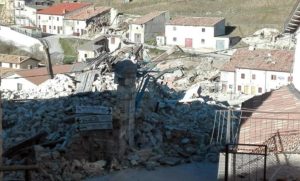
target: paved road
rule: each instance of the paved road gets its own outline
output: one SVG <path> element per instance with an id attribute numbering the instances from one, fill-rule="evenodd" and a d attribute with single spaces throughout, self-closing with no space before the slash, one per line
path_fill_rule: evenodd
<path id="1" fill-rule="evenodd" d="M 57 53 L 64 53 L 64 52 L 59 42 L 59 40 L 60 36 L 54 35 L 52 36 L 44 37 L 43 39 L 47 40 L 47 41 L 49 44 L 49 50 L 50 54 Z"/>
<path id="2" fill-rule="evenodd" d="M 153 171 L 149 171 L 144 169 L 129 169 L 120 171 L 109 175 L 96 177 L 84 180 L 87 181 L 170 181 L 213 181 L 217 180 L 217 164 L 209 163 L 193 163 L 189 164 L 181 165 L 173 167 L 160 167 Z"/>

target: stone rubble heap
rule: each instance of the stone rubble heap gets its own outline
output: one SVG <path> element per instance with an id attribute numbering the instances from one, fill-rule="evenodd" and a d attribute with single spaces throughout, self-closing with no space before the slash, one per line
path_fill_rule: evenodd
<path id="1" fill-rule="evenodd" d="M 62 97 L 71 95 L 73 92 L 75 88 L 75 84 L 73 80 L 73 79 L 68 76 L 60 74 L 59 74 L 54 77 L 55 78 L 44 82 L 41 84 L 36 88 L 27 90 L 17 91 L 13 92 L 13 91 L 6 90 L 2 90 L 2 98 L 10 100 L 13 99 L 45 99 Z"/>
<path id="2" fill-rule="evenodd" d="M 294 38 L 288 34 L 280 34 L 280 33 L 277 29 L 265 28 L 260 30 L 259 30 L 254 33 L 253 36 L 247 37 L 242 39 L 242 41 L 249 45 L 250 45 L 251 48 L 266 49 L 280 49 L 291 50 L 295 48 L 295 43 L 296 43 Z"/>
<path id="3" fill-rule="evenodd" d="M 80 153 L 68 152 L 68 142 L 77 136 L 73 132 L 74 112 L 76 105 L 98 105 L 112 107 L 118 104 L 116 89 L 112 72 L 99 77 L 93 83 L 93 92 L 81 94 L 74 94 L 76 84 L 71 77 L 63 75 L 57 75 L 53 80 L 49 80 L 32 90 L 18 92 L 4 91 L 2 95 L 3 105 L 4 151 L 8 153 L 4 160 L 5 165 L 18 164 L 24 164 L 27 160 L 20 155 L 11 151 L 15 145 L 42 132 L 46 134 L 33 146 L 36 162 L 41 166 L 41 172 L 35 173 L 34 180 L 81 180 L 87 177 L 99 174 L 103 174 L 112 169 L 120 169 L 137 166 L 143 166 L 151 171 L 160 165 L 175 165 L 195 161 L 209 160 L 216 163 L 218 150 L 209 146 L 210 134 L 213 126 L 214 116 L 214 111 L 226 107 L 221 104 L 212 100 L 207 96 L 196 95 L 197 101 L 178 102 L 184 95 L 183 90 L 199 82 L 208 80 L 218 72 L 213 66 L 214 62 L 207 57 L 199 66 L 192 68 L 193 62 L 183 71 L 166 74 L 156 83 L 151 81 L 146 90 L 141 105 L 137 110 L 135 139 L 136 147 L 129 149 L 125 160 L 104 160 L 98 156 L 96 160 L 83 159 L 79 157 Z M 7 180 L 11 179 L 22 178 L 22 174 L 9 173 L 6 177 Z M 79 150 L 83 153 L 87 152 L 81 144 L 73 144 L 74 150 Z M 175 77 L 173 88 L 169 85 L 161 84 L 169 81 L 171 77 Z"/>

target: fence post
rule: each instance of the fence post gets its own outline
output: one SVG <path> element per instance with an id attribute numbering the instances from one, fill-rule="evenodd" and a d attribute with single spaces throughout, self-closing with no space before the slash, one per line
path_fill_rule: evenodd
<path id="1" fill-rule="evenodd" d="M 229 157 L 229 144 L 226 144 L 225 149 L 225 179 L 223 180 L 228 181 L 228 171 Z"/>
<path id="2" fill-rule="evenodd" d="M 227 114 L 228 112 L 227 117 L 227 122 L 226 137 L 226 144 L 229 144 L 231 139 L 231 133 L 230 135 L 231 129 L 231 110 L 229 107 Z"/>

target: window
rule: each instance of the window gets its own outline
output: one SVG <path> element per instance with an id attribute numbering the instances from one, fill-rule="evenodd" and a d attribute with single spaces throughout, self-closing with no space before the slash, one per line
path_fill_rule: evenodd
<path id="1" fill-rule="evenodd" d="M 77 21 L 77 26 L 79 23 L 79 21 Z"/>
<path id="2" fill-rule="evenodd" d="M 84 54 L 84 57 L 87 58 L 87 54 Z"/>
<path id="3" fill-rule="evenodd" d="M 41 25 L 39 25 L 39 29 L 41 29 Z"/>
<path id="4" fill-rule="evenodd" d="M 204 44 L 205 43 L 205 39 L 201 39 L 201 43 Z"/>
<path id="5" fill-rule="evenodd" d="M 10 62 L 9 67 L 12 68 L 13 66 L 12 62 L 11 64 Z"/>
<path id="6" fill-rule="evenodd" d="M 205 28 L 202 28 L 202 32 L 205 32 Z"/>
<path id="7" fill-rule="evenodd" d="M 52 27 L 55 29 L 53 30 L 56 30 L 56 26 Z"/>
<path id="8" fill-rule="evenodd" d="M 2 67 L 2 62 L 0 62 L 0 67 Z"/>
<path id="9" fill-rule="evenodd" d="M 38 15 L 38 19 L 41 19 L 40 15 L 39 17 Z"/>
<path id="10" fill-rule="evenodd" d="M 173 30 L 176 31 L 176 27 L 174 25 Z"/>
<path id="11" fill-rule="evenodd" d="M 238 91 L 241 91 L 241 87 L 242 86 L 238 85 Z"/>
<path id="12" fill-rule="evenodd" d="M 111 44 L 115 44 L 115 37 L 112 37 L 111 40 Z"/>
<path id="13" fill-rule="evenodd" d="M 17 89 L 18 91 L 22 90 L 22 84 L 21 83 L 17 83 Z"/>
<path id="14" fill-rule="evenodd" d="M 49 29 L 51 29 L 51 26 L 49 26 Z"/>
<path id="15" fill-rule="evenodd" d="M 245 79 L 245 74 L 243 72 L 241 75 L 241 79 Z"/>
<path id="16" fill-rule="evenodd" d="M 293 81 L 293 77 L 291 76 L 288 77 L 288 82 L 292 82 Z"/>
<path id="17" fill-rule="evenodd" d="M 271 75 L 271 80 L 276 80 L 276 75 Z"/>
<path id="18" fill-rule="evenodd" d="M 57 17 L 57 21 L 59 21 L 59 17 Z"/>
<path id="19" fill-rule="evenodd" d="M 49 16 L 49 20 L 51 20 L 51 16 Z"/>
<path id="20" fill-rule="evenodd" d="M 255 80 L 256 79 L 256 75 L 254 74 L 252 74 L 252 79 Z"/>
<path id="21" fill-rule="evenodd" d="M 74 30 L 74 27 L 72 27 L 72 30 Z"/>
<path id="22" fill-rule="evenodd" d="M 173 37 L 173 41 L 176 42 L 177 40 L 177 38 L 175 37 Z"/>
<path id="23" fill-rule="evenodd" d="M 262 93 L 262 88 L 260 86 L 258 89 L 258 93 Z"/>

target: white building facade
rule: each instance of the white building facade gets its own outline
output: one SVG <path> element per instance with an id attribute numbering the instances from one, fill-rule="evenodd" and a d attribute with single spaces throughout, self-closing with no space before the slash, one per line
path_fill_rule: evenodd
<path id="1" fill-rule="evenodd" d="M 16 91 L 32 89 L 37 87 L 38 85 L 35 84 L 25 78 L 23 78 L 19 75 L 17 74 L 13 74 L 11 75 L 6 77 L 2 80 L 1 89 L 4 90 L 9 90 Z"/>
<path id="2" fill-rule="evenodd" d="M 151 13 L 150 13 L 137 19 L 129 25 L 129 39 L 131 42 L 138 43 L 147 43 L 147 41 L 151 41 L 153 38 L 153 42 L 157 41 L 155 40 L 156 36 L 163 34 L 164 34 L 165 30 L 165 24 L 169 21 L 170 17 L 169 16 L 169 12 L 165 11 L 156 11 Z"/>
<path id="3" fill-rule="evenodd" d="M 243 49 L 244 50 L 238 50 L 237 55 L 233 55 L 232 60 L 226 64 L 224 66 L 221 70 L 221 75 L 220 80 L 222 84 L 222 91 L 229 93 L 241 93 L 251 95 L 257 95 L 277 89 L 292 82 L 292 70 L 293 60 L 294 60 L 292 51 L 278 50 L 256 50 L 252 51 Z M 268 57 L 272 54 L 276 55 L 272 61 L 266 61 L 266 57 Z"/>
<path id="4" fill-rule="evenodd" d="M 46 8 L 40 11 L 38 11 L 37 16 L 37 26 L 43 31 L 41 32 L 52 34 L 62 34 L 64 33 L 63 26 L 64 19 L 66 15 L 73 13 L 83 8 L 85 8 L 91 5 L 90 3 L 62 3 Z"/>
<path id="5" fill-rule="evenodd" d="M 109 7 L 94 7 L 92 6 L 87 8 L 83 8 L 75 12 L 69 14 L 64 17 L 64 21 L 63 26 L 65 36 L 66 35 L 75 35 L 80 36 L 86 34 L 88 26 L 92 22 L 96 22 L 101 21 L 101 25 L 104 26 L 109 26 L 110 24 L 110 16 L 111 8 Z M 100 29 L 100 22 L 96 28 Z M 101 29 L 104 30 L 104 28 Z"/>
<path id="6" fill-rule="evenodd" d="M 172 20 L 166 24 L 165 34 L 166 40 L 166 45 L 177 45 L 185 48 L 202 49 L 221 50 L 228 49 L 230 41 L 228 37 L 220 37 L 225 35 L 225 18 L 201 17 L 179 17 Z"/>

